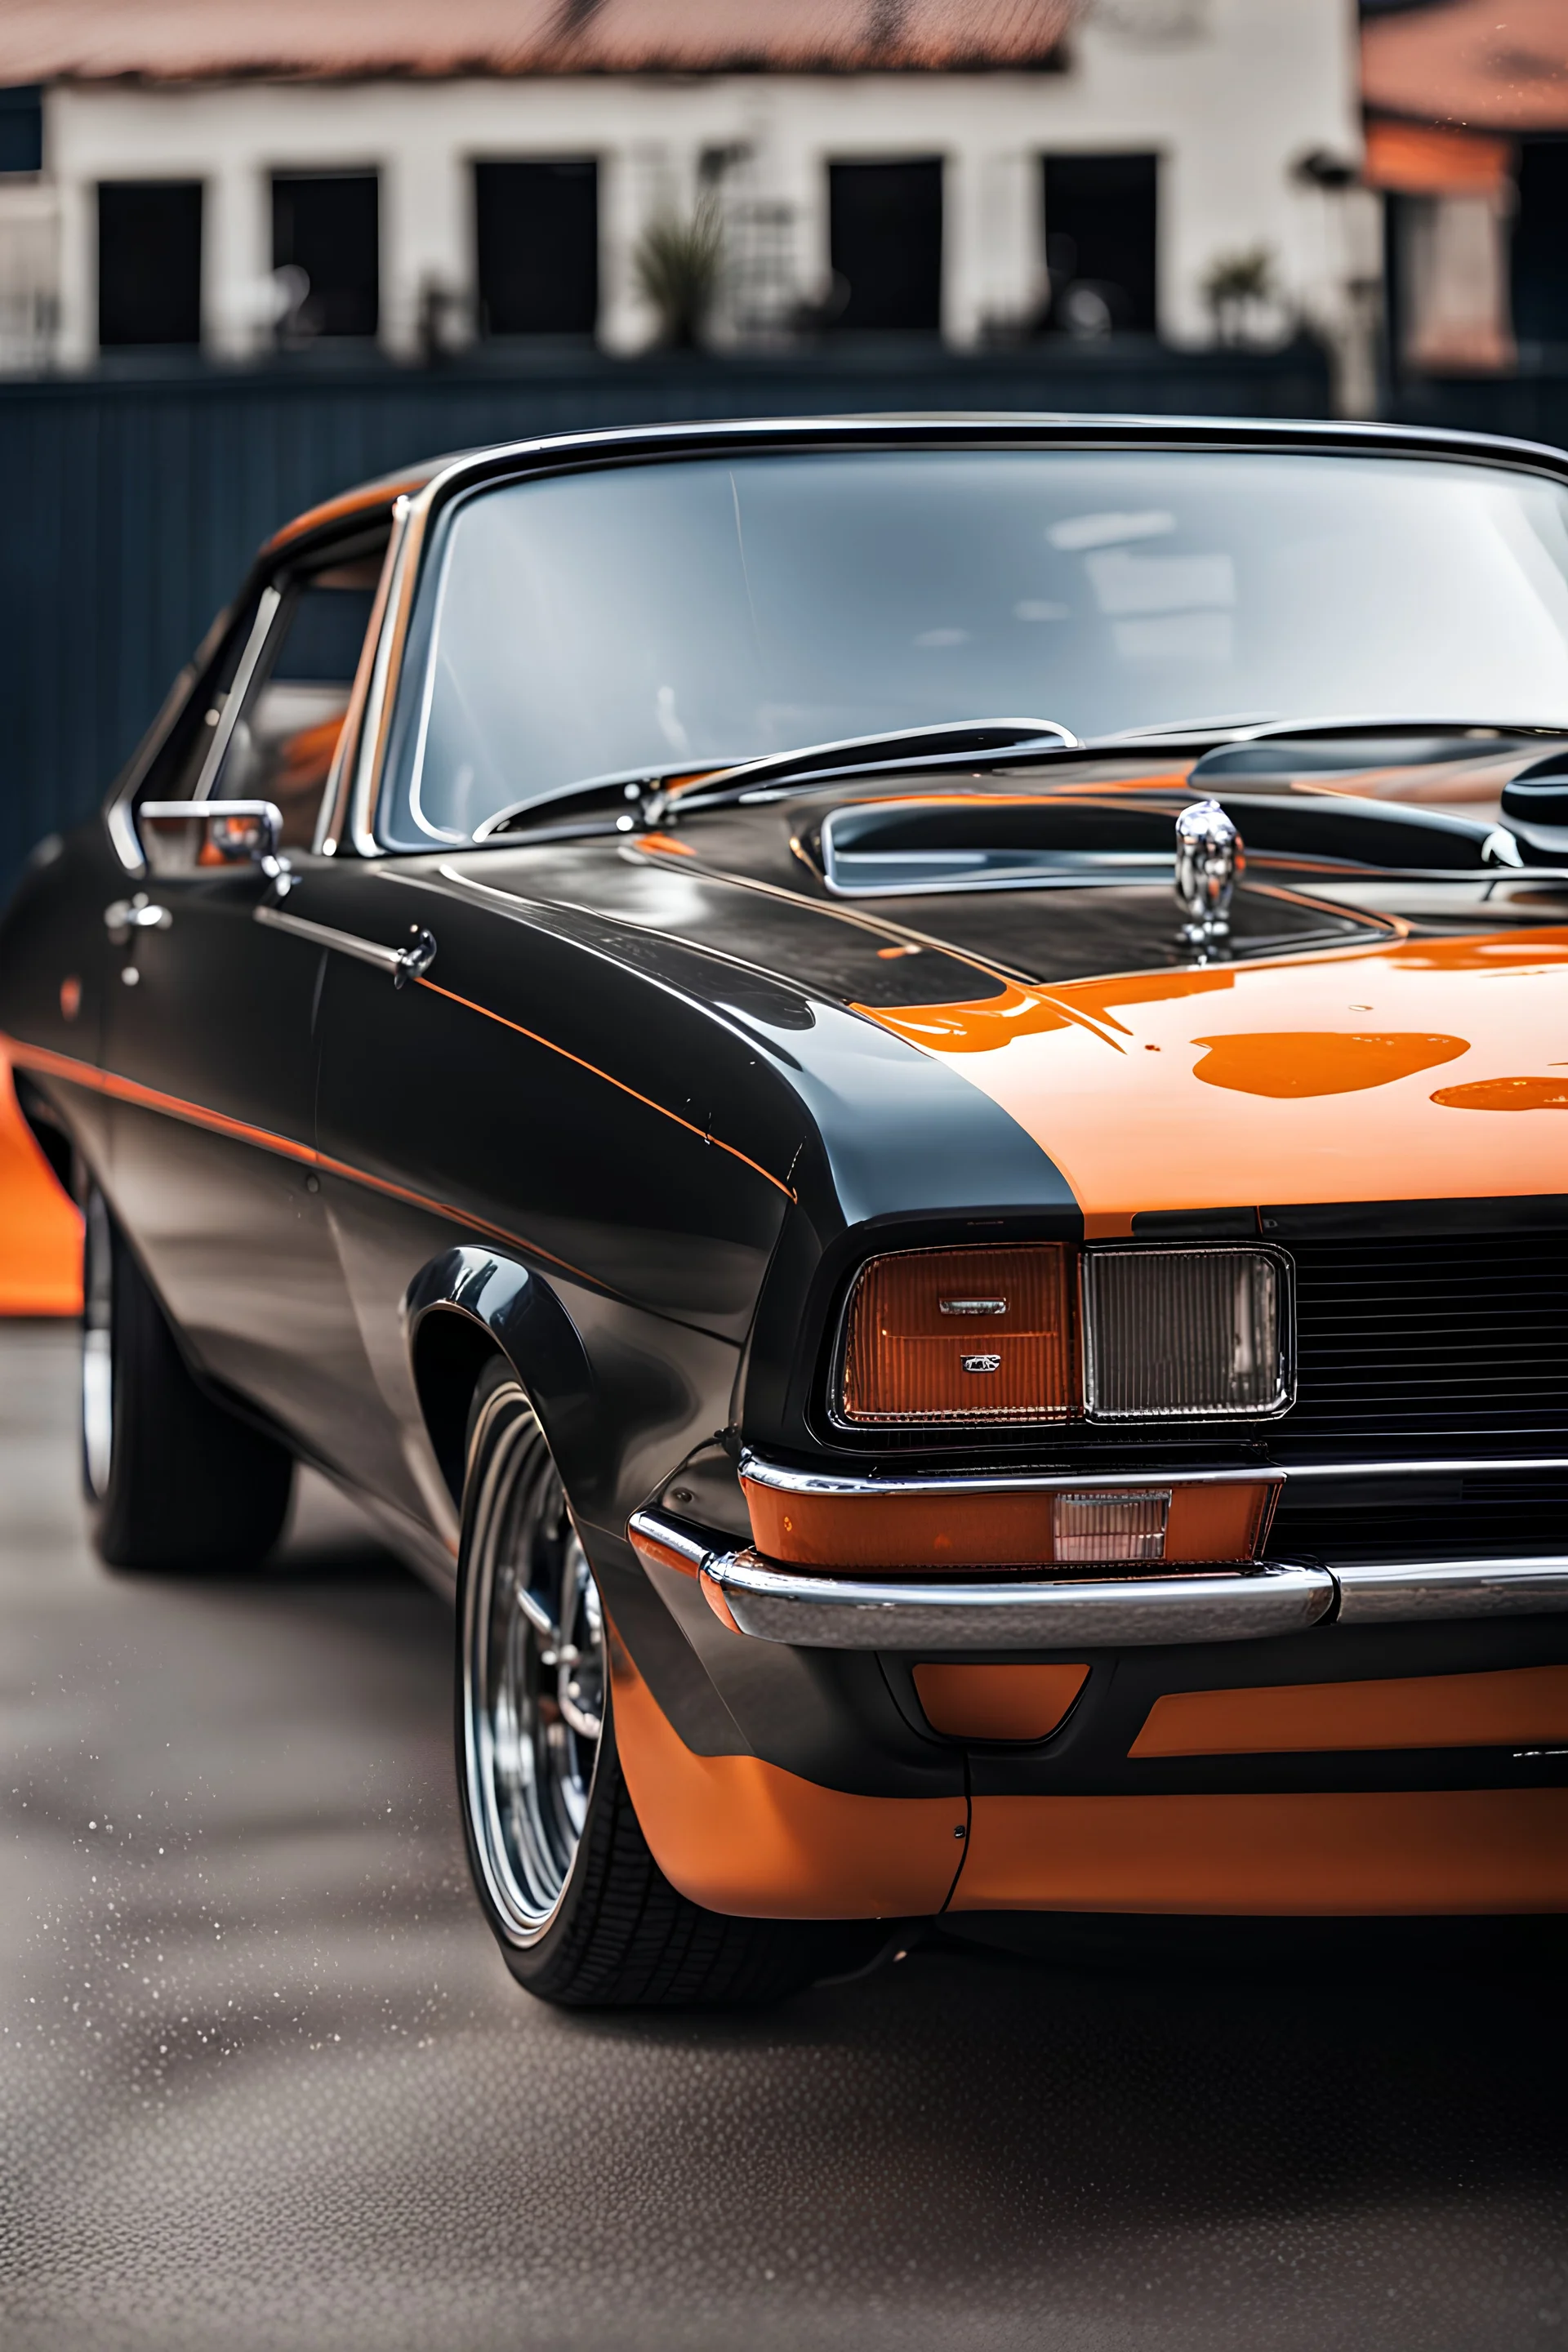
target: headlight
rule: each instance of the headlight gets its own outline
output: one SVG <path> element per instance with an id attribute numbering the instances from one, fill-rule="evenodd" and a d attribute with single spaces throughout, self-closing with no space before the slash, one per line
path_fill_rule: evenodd
<path id="1" fill-rule="evenodd" d="M 1065 1419 L 1077 1408 L 1066 1250 L 1059 1243 L 994 1249 L 971 1247 L 903 1252 L 869 1260 L 857 1279 L 847 1307 L 840 1389 L 842 1415 L 856 1423 L 1047 1422 Z"/>
<path id="2" fill-rule="evenodd" d="M 1290 1262 L 1282 1253 L 1262 1248 L 1090 1248 L 1082 1258 L 1085 1409 L 1090 1419 L 1108 1421 L 1266 1416 L 1285 1411 L 1293 1400 Z"/>

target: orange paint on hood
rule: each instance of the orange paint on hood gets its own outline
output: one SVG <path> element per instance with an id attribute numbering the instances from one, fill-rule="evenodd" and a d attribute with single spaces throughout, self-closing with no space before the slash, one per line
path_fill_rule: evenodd
<path id="1" fill-rule="evenodd" d="M 1010 989 L 981 1003 L 861 1013 L 952 1065 L 1005 1109 L 1057 1163 L 1089 1215 L 1289 1202 L 1458 1197 L 1568 1191 L 1568 1165 L 1556 1120 L 1511 1120 L 1505 1147 L 1490 1120 L 1450 1117 L 1453 1108 L 1494 1108 L 1518 1100 L 1521 1065 L 1568 1065 L 1568 929 L 1443 940 L 1402 941 L 1260 963 L 1093 979 L 1047 989 Z M 1433 1095 L 1424 1073 L 1447 1061 L 1458 1084 Z"/>
<path id="2" fill-rule="evenodd" d="M 1458 1057 L 1468 1050 L 1467 1040 L 1444 1035 L 1345 1034 L 1330 1031 L 1261 1034 L 1195 1038 L 1193 1043 L 1205 1051 L 1193 1073 L 1203 1084 L 1279 1100 L 1359 1091 L 1385 1084 Z"/>
<path id="3" fill-rule="evenodd" d="M 1517 1112 L 1542 1109 L 1568 1109 L 1568 1078 L 1520 1076 L 1442 1089 L 1433 1094 L 1431 1101 L 1443 1108 L 1484 1111 Z"/>

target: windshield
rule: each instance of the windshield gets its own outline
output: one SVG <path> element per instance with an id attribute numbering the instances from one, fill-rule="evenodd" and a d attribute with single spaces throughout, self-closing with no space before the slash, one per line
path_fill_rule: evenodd
<path id="1" fill-rule="evenodd" d="M 1053 719 L 1084 738 L 1234 712 L 1238 720 L 1386 713 L 1462 722 L 1568 723 L 1568 491 L 1522 472 L 1438 460 L 1236 453 L 1039 451 L 805 453 L 620 467 L 478 493 L 447 514 L 416 613 L 393 748 L 385 838 L 404 847 L 467 839 L 495 814 L 589 780 L 726 764 L 845 737 L 981 718 Z"/>

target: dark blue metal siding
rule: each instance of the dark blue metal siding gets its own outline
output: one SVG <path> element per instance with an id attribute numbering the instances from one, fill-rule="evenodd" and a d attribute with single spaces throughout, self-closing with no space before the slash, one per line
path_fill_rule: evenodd
<path id="1" fill-rule="evenodd" d="M 1568 368 L 1559 363 L 1555 371 L 1533 368 L 1510 376 L 1406 377 L 1389 404 L 1389 413 L 1403 421 L 1444 428 L 1500 434 L 1559 446 L 1568 446 Z"/>
<path id="2" fill-rule="evenodd" d="M 510 374 L 475 365 L 422 372 L 189 373 L 13 383 L 0 389 L 0 893 L 35 840 L 91 811 L 148 725 L 174 676 L 235 587 L 258 545 L 288 518 L 344 487 L 432 454 L 549 431 L 699 417 L 879 411 L 1053 409 L 1289 416 L 1325 415 L 1328 391 L 1321 362 L 1309 347 L 1268 358 L 1233 353 L 1177 355 L 1106 346 L 1044 355 L 1039 350 L 973 357 L 831 352 L 771 361 L 602 361 Z"/>

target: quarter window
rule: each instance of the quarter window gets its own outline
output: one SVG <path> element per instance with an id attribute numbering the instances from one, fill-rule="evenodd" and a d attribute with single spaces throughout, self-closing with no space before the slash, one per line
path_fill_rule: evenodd
<path id="1" fill-rule="evenodd" d="M 283 814 L 283 845 L 304 848 L 311 845 L 320 803 L 344 720 L 379 580 L 382 558 L 377 553 L 321 571 L 289 585 L 243 710 L 235 725 L 214 791 L 220 797 L 272 800 Z"/>

